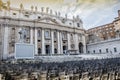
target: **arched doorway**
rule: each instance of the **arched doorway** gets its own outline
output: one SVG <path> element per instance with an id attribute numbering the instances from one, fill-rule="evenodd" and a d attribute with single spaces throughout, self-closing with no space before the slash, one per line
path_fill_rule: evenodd
<path id="1" fill-rule="evenodd" d="M 50 45 L 46 45 L 45 47 L 46 51 L 45 49 L 47 55 L 51 54 L 50 53 Z"/>
<path id="2" fill-rule="evenodd" d="M 63 53 L 66 54 L 67 46 L 64 45 L 63 48 Z"/>
<path id="3" fill-rule="evenodd" d="M 80 41 L 79 46 L 79 53 L 83 53 L 83 45 Z"/>
<path id="4" fill-rule="evenodd" d="M 42 54 L 41 53 L 41 48 L 38 48 L 38 55 Z"/>
<path id="5" fill-rule="evenodd" d="M 55 47 L 54 52 L 56 55 L 57 53 L 57 49 Z"/>

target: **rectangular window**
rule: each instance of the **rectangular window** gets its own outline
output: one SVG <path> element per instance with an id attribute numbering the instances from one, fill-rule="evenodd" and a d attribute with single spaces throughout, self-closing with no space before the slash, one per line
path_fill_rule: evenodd
<path id="1" fill-rule="evenodd" d="M 93 53 L 95 53 L 95 50 L 93 50 Z"/>
<path id="2" fill-rule="evenodd" d="M 42 17 L 38 16 L 38 20 L 39 19 Z"/>
<path id="3" fill-rule="evenodd" d="M 80 25 L 81 24 L 77 23 L 77 27 L 80 27 Z"/>
<path id="4" fill-rule="evenodd" d="M 13 13 L 13 15 L 16 15 L 16 13 Z"/>
<path id="5" fill-rule="evenodd" d="M 114 52 L 117 52 L 116 46 L 114 49 Z"/>
<path id="6" fill-rule="evenodd" d="M 79 35 L 79 40 L 82 40 L 82 34 Z"/>
<path id="7" fill-rule="evenodd" d="M 90 53 L 90 51 L 87 52 Z"/>
<path id="8" fill-rule="evenodd" d="M 102 52 L 100 48 L 99 53 L 101 53 Z"/>
<path id="9" fill-rule="evenodd" d="M 38 48 L 38 55 L 42 54 L 41 53 L 41 48 Z"/>
<path id="10" fill-rule="evenodd" d="M 40 40 L 37 41 L 40 42 Z"/>
<path id="11" fill-rule="evenodd" d="M 29 18 L 29 15 L 25 14 L 27 15 L 23 15 L 27 18 Z"/>
<path id="12" fill-rule="evenodd" d="M 42 31 L 38 30 L 38 37 L 41 37 L 41 32 Z"/>
<path id="13" fill-rule="evenodd" d="M 45 31 L 45 38 L 50 38 L 50 31 Z"/>
<path id="14" fill-rule="evenodd" d="M 62 33 L 62 39 L 65 40 L 67 39 L 67 34 L 66 33 Z"/>
<path id="15" fill-rule="evenodd" d="M 108 53 L 108 47 L 106 50 L 106 53 Z"/>
<path id="16" fill-rule="evenodd" d="M 57 32 L 54 32 L 54 37 L 56 40 L 57 36 Z"/>

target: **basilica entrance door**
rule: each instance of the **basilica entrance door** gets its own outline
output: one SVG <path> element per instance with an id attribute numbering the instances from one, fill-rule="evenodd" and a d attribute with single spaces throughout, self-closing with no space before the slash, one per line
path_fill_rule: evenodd
<path id="1" fill-rule="evenodd" d="M 45 47 L 46 51 L 46 55 L 49 55 L 50 53 L 50 45 L 46 45 Z"/>
<path id="2" fill-rule="evenodd" d="M 63 53 L 66 54 L 67 46 L 63 46 Z"/>
<path id="3" fill-rule="evenodd" d="M 83 45 L 80 41 L 79 46 L 79 53 L 83 53 Z"/>

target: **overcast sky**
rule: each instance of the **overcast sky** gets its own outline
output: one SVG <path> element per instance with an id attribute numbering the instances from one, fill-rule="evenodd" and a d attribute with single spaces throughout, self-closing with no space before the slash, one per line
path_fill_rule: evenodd
<path id="1" fill-rule="evenodd" d="M 79 15 L 83 22 L 84 28 L 87 29 L 95 27 L 109 23 L 113 21 L 115 17 L 119 16 L 118 15 L 117 11 L 120 10 L 120 0 L 10 0 L 11 2 L 11 7 L 19 7 L 20 3 L 23 3 L 24 7 L 24 8 L 29 9 L 30 9 L 31 5 L 39 7 L 38 8 L 39 11 L 41 8 L 42 7 L 48 7 L 54 10 L 54 11 L 58 11 L 61 12 L 62 17 L 63 16 L 67 13 L 69 18 L 72 18 L 74 16 Z M 8 0 L 2 0 L 5 2 Z"/>

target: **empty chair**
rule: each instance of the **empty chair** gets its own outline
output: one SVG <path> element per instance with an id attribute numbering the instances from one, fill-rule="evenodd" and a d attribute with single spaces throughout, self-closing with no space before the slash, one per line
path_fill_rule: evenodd
<path id="1" fill-rule="evenodd" d="M 108 80 L 108 74 L 103 74 L 101 78 L 101 80 Z"/>

